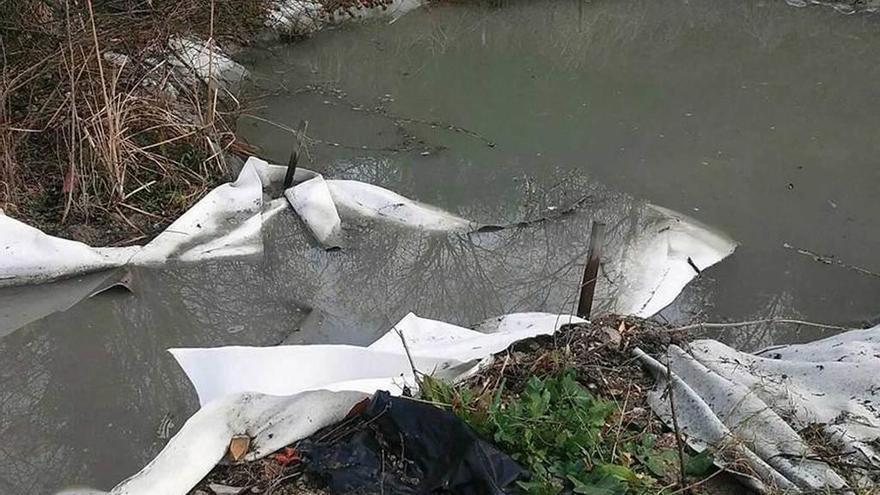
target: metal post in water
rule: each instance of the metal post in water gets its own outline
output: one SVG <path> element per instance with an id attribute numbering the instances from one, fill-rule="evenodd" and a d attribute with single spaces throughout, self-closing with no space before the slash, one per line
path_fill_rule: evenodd
<path id="1" fill-rule="evenodd" d="M 283 184 L 283 191 L 292 186 L 298 162 L 301 146 L 302 148 L 303 137 L 308 123 L 304 120 L 299 123 L 296 133 L 296 145 L 289 158 Z"/>
<path id="2" fill-rule="evenodd" d="M 291 152 L 288 162 L 287 167 L 283 183 L 283 190 L 287 190 L 291 186 L 294 179 L 295 173 L 297 167 L 298 159 L 298 149 Z"/>
<path id="3" fill-rule="evenodd" d="M 601 257 L 601 250 L 604 239 L 605 224 L 600 222 L 594 221 L 592 224 L 587 265 L 586 264 L 580 290 L 579 301 L 577 311 L 578 316 L 586 319 L 590 319 L 593 300 Z"/>

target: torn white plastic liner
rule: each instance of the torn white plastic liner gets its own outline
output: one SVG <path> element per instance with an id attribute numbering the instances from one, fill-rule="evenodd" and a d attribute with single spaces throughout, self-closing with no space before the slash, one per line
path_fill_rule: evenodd
<path id="1" fill-rule="evenodd" d="M 125 265 L 159 265 L 169 262 L 193 262 L 224 257 L 259 255 L 263 252 L 263 225 L 269 218 L 287 208 L 282 198 L 264 204 L 263 189 L 283 181 L 287 168 L 252 157 L 244 165 L 236 181 L 216 187 L 152 241 L 142 248 L 92 248 L 81 243 L 54 237 L 0 214 L 0 286 L 34 283 Z M 736 244 L 727 236 L 684 216 L 658 207 L 646 206 L 632 219 L 636 231 L 611 240 L 612 255 L 607 258 L 597 290 L 597 310 L 644 317 L 651 316 L 672 302 L 690 280 L 703 270 L 731 254 Z M 283 195 L 321 245 L 326 248 L 342 247 L 343 225 L 360 221 L 385 222 L 399 227 L 430 232 L 471 232 L 479 226 L 474 222 L 410 199 L 378 186 L 350 180 L 329 180 L 312 171 L 297 168 L 292 186 Z"/>
<path id="2" fill-rule="evenodd" d="M 612 283 L 599 282 L 600 299 L 613 302 L 611 306 L 601 308 L 607 312 L 646 318 L 655 314 L 673 302 L 688 283 L 701 272 L 722 260 L 734 252 L 737 244 L 727 235 L 682 214 L 654 205 L 646 205 L 636 221 L 640 224 L 632 242 L 621 247 L 623 252 L 614 256 L 612 261 L 603 264 L 603 273 Z"/>
<path id="3" fill-rule="evenodd" d="M 390 18 L 392 22 L 404 14 L 424 4 L 424 0 L 381 0 L 369 3 L 361 2 L 359 6 L 343 7 L 339 6 L 327 8 L 329 4 L 313 0 L 278 0 L 273 5 L 266 24 L 274 30 L 284 33 L 290 36 L 305 36 L 318 31 L 328 25 L 338 24 L 351 19 L 363 19 L 381 17 Z"/>
<path id="4" fill-rule="evenodd" d="M 414 201 L 389 190 L 374 185 L 352 180 L 329 180 L 328 187 L 336 205 L 344 217 L 358 217 L 383 220 L 419 230 L 441 232 L 466 232 L 478 227 L 477 223 L 451 214 L 443 210 Z"/>
<path id="5" fill-rule="evenodd" d="M 137 265 L 153 265 L 163 263 L 170 259 L 182 261 L 197 261 L 220 257 L 243 256 L 258 254 L 263 250 L 261 229 L 263 220 L 262 216 L 263 202 L 263 184 L 254 166 L 246 164 L 235 182 L 221 185 L 214 189 L 131 258 L 131 263 Z"/>
<path id="6" fill-rule="evenodd" d="M 140 248 L 93 248 L 79 242 L 50 236 L 39 230 L 0 213 L 0 286 L 15 285 L 41 282 L 69 275 L 123 266 Z"/>
<path id="7" fill-rule="evenodd" d="M 444 356 L 454 356 L 461 361 L 467 361 L 484 358 L 501 352 L 514 342 L 542 335 L 552 335 L 563 325 L 587 322 L 583 319 L 572 315 L 561 315 L 537 312 L 514 313 L 487 320 L 477 325 L 475 331 L 440 321 L 422 318 L 410 313 L 394 326 L 392 330 L 370 345 L 369 349 L 389 352 L 406 353 L 403 342 L 404 339 L 410 354 L 415 357 Z"/>
<path id="8" fill-rule="evenodd" d="M 669 350 L 677 422 L 690 444 L 699 450 L 708 447 L 720 452 L 716 457 L 723 463 L 735 458 L 746 462 L 754 474 L 753 486 L 763 491 L 772 488 L 793 491 L 839 490 L 845 487 L 845 480 L 827 464 L 815 458 L 799 432 L 808 427 L 816 427 L 847 457 L 844 461 L 868 471 L 880 470 L 880 457 L 871 444 L 880 438 L 880 326 L 865 330 L 856 330 L 807 344 L 783 346 L 751 354 L 740 352 L 713 340 L 702 340 L 691 343 L 689 353 L 673 345 Z M 667 384 L 667 367 L 641 352 L 640 357 L 657 379 L 657 388 L 648 396 L 651 406 L 668 424 L 672 424 L 669 397 L 664 394 Z"/>
<path id="9" fill-rule="evenodd" d="M 510 314 L 487 322 L 481 327 L 494 332 L 486 334 L 446 323 L 418 317 L 411 312 L 371 346 L 365 348 L 343 345 L 308 345 L 267 348 L 231 347 L 208 349 L 175 349 L 171 351 L 191 380 L 203 405 L 145 468 L 113 489 L 111 495 L 185 495 L 222 459 L 232 436 L 246 434 L 253 439 L 246 460 L 255 460 L 310 435 L 319 429 L 342 420 L 354 405 L 379 389 L 399 394 L 404 382 L 415 388 L 411 366 L 398 332 L 403 335 L 416 367 L 421 372 L 439 371 L 439 375 L 452 380 L 464 376 L 473 369 L 475 361 L 487 358 L 519 340 L 542 334 L 551 334 L 564 324 L 585 321 L 574 316 L 537 313 Z"/>
<path id="10" fill-rule="evenodd" d="M 285 196 L 290 204 L 310 230 L 320 244 L 327 248 L 342 247 L 342 222 L 334 203 L 333 197 L 326 182 L 321 175 L 315 174 L 314 176 L 285 191 Z"/>

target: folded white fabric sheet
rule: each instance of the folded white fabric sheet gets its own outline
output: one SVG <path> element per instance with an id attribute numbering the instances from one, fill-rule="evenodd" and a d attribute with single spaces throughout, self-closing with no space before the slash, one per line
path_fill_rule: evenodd
<path id="1" fill-rule="evenodd" d="M 671 372 L 677 422 L 691 444 L 700 450 L 710 447 L 719 452 L 720 463 L 730 463 L 734 457 L 746 461 L 753 474 L 753 486 L 762 490 L 773 488 L 807 492 L 845 489 L 845 480 L 833 468 L 815 456 L 800 433 L 807 427 L 818 428 L 830 444 L 836 447 L 851 465 L 869 471 L 880 471 L 880 457 L 875 447 L 880 435 L 880 325 L 866 330 L 855 330 L 807 344 L 779 346 L 753 354 L 737 351 L 714 340 L 700 340 L 692 343 L 687 351 L 672 345 L 668 353 L 669 368 L 643 353 L 641 357 L 657 379 L 657 388 L 650 395 L 650 406 L 671 425 L 671 410 L 667 388 L 667 372 Z"/>

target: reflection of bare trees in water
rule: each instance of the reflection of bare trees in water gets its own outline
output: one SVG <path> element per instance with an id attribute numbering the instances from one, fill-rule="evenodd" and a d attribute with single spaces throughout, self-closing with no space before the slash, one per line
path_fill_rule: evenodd
<path id="1" fill-rule="evenodd" d="M 329 268 L 322 269 L 320 286 L 334 289 L 309 303 L 335 313 L 359 314 L 366 320 L 394 320 L 409 311 L 462 324 L 472 323 L 485 318 L 512 311 L 568 311 L 576 296 L 586 256 L 589 226 L 594 214 L 602 214 L 616 232 L 620 232 L 623 219 L 610 210 L 604 211 L 577 212 L 559 219 L 496 231 L 464 234 L 423 233 L 371 222 L 367 228 L 349 228 L 347 232 L 350 247 L 328 258 Z M 615 240 L 613 244 L 626 245 L 626 240 Z"/>
<path id="2" fill-rule="evenodd" d="M 403 170 L 398 166 L 384 157 L 359 157 L 351 160 L 341 160 L 334 163 L 332 169 L 327 172 L 328 176 L 337 179 L 356 180 L 385 187 L 398 186 L 393 189 L 399 193 L 405 195 L 409 192 L 399 188 L 403 178 Z"/>
<path id="3" fill-rule="evenodd" d="M 792 343 L 813 340 L 831 335 L 828 331 L 811 327 L 804 327 L 794 324 L 767 322 L 763 322 L 754 325 L 701 331 L 702 336 L 722 341 L 736 349 L 748 352 L 755 351 L 777 343 Z M 804 315 L 797 311 L 793 294 L 789 291 L 785 291 L 765 297 L 764 307 L 742 320 L 797 319 L 804 319 Z"/>
<path id="4" fill-rule="evenodd" d="M 51 376 L 41 358 L 46 355 L 49 346 L 46 338 L 31 339 L 29 348 L 17 347 L 11 338 L 0 343 L 0 417 L 0 435 L 4 440 L 0 445 L 0 493 L 42 493 L 41 485 L 38 479 L 34 476 L 41 465 L 57 465 L 61 459 L 56 458 L 65 450 L 58 446 L 30 437 L 29 433 L 36 426 L 48 432 L 56 433 L 57 423 L 48 420 L 45 410 L 39 406 L 45 395 Z M 30 452 L 29 456 L 23 456 L 22 451 Z"/>
<path id="5" fill-rule="evenodd" d="M 796 15 L 782 16 L 766 6 L 750 2 L 695 2 L 673 5 L 655 2 L 609 2 L 598 4 L 578 0 L 566 2 L 539 2 L 521 3 L 514 8 L 481 10 L 477 14 L 471 9 L 440 9 L 432 18 L 430 27 L 422 23 L 412 27 L 417 33 L 390 40 L 394 56 L 415 61 L 428 55 L 439 56 L 463 46 L 497 48 L 523 54 L 537 53 L 539 58 L 552 61 L 555 67 L 567 70 L 601 69 L 607 65 L 670 57 L 676 50 L 693 48 L 694 38 L 704 30 L 733 29 L 743 32 L 731 19 L 741 19 L 748 33 L 765 49 L 772 49 L 794 32 L 803 29 L 802 22 Z M 788 8 L 780 4 L 779 10 Z"/>
<path id="6" fill-rule="evenodd" d="M 98 297 L 63 313 L 50 316 L 0 341 L 0 434 L 4 439 L 0 451 L 0 493 L 51 493 L 67 484 L 81 483 L 96 485 L 112 484 L 137 469 L 162 447 L 155 430 L 163 414 L 170 412 L 182 419 L 192 410 L 187 400 L 188 387 L 166 353 L 160 332 L 144 331 L 121 306 Z"/>
<path id="7" fill-rule="evenodd" d="M 599 187 L 582 174 L 560 170 L 538 181 L 526 178 L 518 183 L 522 190 L 517 196 L 524 198 L 511 216 L 510 202 L 484 202 L 482 216 L 513 217 L 529 221 L 518 227 L 467 234 L 423 233 L 381 222 L 345 220 L 346 246 L 341 252 L 323 252 L 296 220 L 285 220 L 266 247 L 274 290 L 295 294 L 298 301 L 331 315 L 339 324 L 351 327 L 343 341 L 367 342 L 409 311 L 465 325 L 508 311 L 573 311 L 587 249 L 591 220 L 601 220 L 608 226 L 604 260 L 595 303 L 598 313 L 632 309 L 634 296 L 646 293 L 645 284 L 659 284 L 660 274 L 649 273 L 651 265 L 632 264 L 650 249 L 655 249 L 657 235 L 664 230 L 664 219 L 631 198 Z M 380 183 L 400 170 L 385 161 L 368 161 L 359 172 Z M 577 198 L 579 207 L 566 211 L 565 204 Z M 665 261 L 666 246 L 660 243 L 660 249 Z M 650 295 L 638 304 L 648 304 Z"/>
<path id="8" fill-rule="evenodd" d="M 425 233 L 372 221 L 345 221 L 345 249 L 331 252 L 321 249 L 294 213 L 279 214 L 264 230 L 265 252 L 262 259 L 220 260 L 194 265 L 170 265 L 160 270 L 135 271 L 135 295 L 87 300 L 66 313 L 53 315 L 0 341 L 0 432 L 15 431 L 2 454 L 0 484 L 13 484 L 15 492 L 36 493 L 63 481 L 119 480 L 134 471 L 163 444 L 157 429 L 170 412 L 180 422 L 195 404 L 186 380 L 166 351 L 169 346 L 272 345 L 282 341 L 368 343 L 408 312 L 466 325 L 507 312 L 522 311 L 570 312 L 574 306 L 586 255 L 591 220 L 601 220 L 608 225 L 605 263 L 596 306 L 610 309 L 626 280 L 624 257 L 640 256 L 639 240 L 651 235 L 651 223 L 641 219 L 642 205 L 622 195 L 604 192 L 580 175 L 562 174 L 539 181 L 522 181 L 524 202 L 515 212 L 526 217 L 553 215 L 550 206 L 562 206 L 571 198 L 591 197 L 583 206 L 559 217 L 505 229 L 467 234 Z M 291 336 L 310 309 L 323 315 L 323 330 Z M 49 477 L 35 477 L 34 465 L 55 473 Z M 374 174 L 388 173 L 386 165 L 378 164 L 370 169 Z M 121 453 L 129 463 L 121 466 L 110 461 Z M 490 212 L 503 211 L 503 206 L 486 206 Z M 111 454 L 105 449 L 108 443 L 117 447 Z"/>
<path id="9" fill-rule="evenodd" d="M 283 297 L 266 297 L 270 289 L 263 284 L 264 266 L 254 261 L 229 260 L 198 265 L 170 266 L 161 271 L 135 270 L 135 295 L 103 295 L 83 301 L 66 312 L 53 314 L 0 340 L 0 435 L 5 439 L 0 448 L 0 493 L 49 493 L 67 484 L 110 486 L 142 467 L 164 444 L 166 435 L 178 428 L 197 405 L 190 386 L 166 348 L 178 346 L 210 346 L 234 343 L 264 345 L 276 344 L 302 316 L 297 313 L 299 306 Z"/>

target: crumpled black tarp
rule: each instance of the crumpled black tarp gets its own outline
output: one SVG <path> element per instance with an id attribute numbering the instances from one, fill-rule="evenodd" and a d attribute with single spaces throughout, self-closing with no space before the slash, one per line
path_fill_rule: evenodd
<path id="1" fill-rule="evenodd" d="M 393 397 L 387 392 L 379 391 L 362 413 L 338 425 L 329 428 L 296 445 L 303 458 L 305 473 L 310 477 L 317 477 L 333 493 L 384 494 L 416 494 L 447 493 L 465 495 L 485 495 L 515 493 L 514 482 L 525 475 L 525 471 L 510 457 L 479 437 L 471 428 L 450 412 L 426 403 L 406 398 Z"/>

